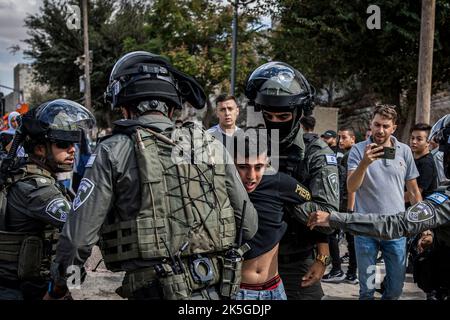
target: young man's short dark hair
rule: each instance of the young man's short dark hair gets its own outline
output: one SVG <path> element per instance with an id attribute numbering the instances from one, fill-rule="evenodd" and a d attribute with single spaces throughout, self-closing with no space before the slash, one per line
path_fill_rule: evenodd
<path id="1" fill-rule="evenodd" d="M 226 94 L 222 94 L 218 96 L 215 101 L 216 105 L 216 106 L 220 103 L 225 101 L 232 100 L 238 105 L 237 101 L 235 97 L 236 96 Z"/>
<path id="2" fill-rule="evenodd" d="M 302 117 L 300 120 L 301 125 L 303 126 L 305 130 L 312 131 L 314 130 L 316 123 L 316 119 L 312 116 L 305 116 L 307 117 Z"/>
<path id="3" fill-rule="evenodd" d="M 355 137 L 356 137 L 354 129 L 351 127 L 343 127 L 338 130 L 339 131 L 346 131 L 348 132 L 350 136 Z"/>
<path id="4" fill-rule="evenodd" d="M 432 127 L 428 124 L 424 123 L 417 123 L 410 129 L 410 133 L 412 133 L 414 131 L 426 131 L 428 136 L 430 132 Z"/>
<path id="5" fill-rule="evenodd" d="M 254 156 L 258 156 L 268 151 L 268 144 L 267 135 L 259 130 L 252 129 L 245 132 L 246 133 L 241 133 L 234 136 L 234 158 L 236 159 L 238 155 L 244 158 L 248 158 Z"/>

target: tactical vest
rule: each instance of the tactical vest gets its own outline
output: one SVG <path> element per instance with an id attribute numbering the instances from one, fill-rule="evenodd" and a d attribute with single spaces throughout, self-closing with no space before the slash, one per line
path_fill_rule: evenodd
<path id="1" fill-rule="evenodd" d="M 207 285 L 217 283 L 224 263 L 219 256 L 232 247 L 236 237 L 235 217 L 227 193 L 225 181 L 225 165 L 214 163 L 213 155 L 208 153 L 209 145 L 214 140 L 194 126 L 185 126 L 180 129 L 170 129 L 164 132 L 156 132 L 159 128 L 138 126 L 129 121 L 131 127 L 121 129 L 116 127 L 115 132 L 127 133 L 133 139 L 139 174 L 141 197 L 141 207 L 135 220 L 125 221 L 106 222 L 102 228 L 101 248 L 106 265 L 110 270 L 120 270 L 123 262 L 133 259 L 153 259 L 157 261 L 170 261 L 160 266 L 160 272 L 150 270 L 148 274 L 141 276 L 148 281 L 159 273 L 159 282 L 168 292 L 164 293 L 164 299 L 189 299 L 189 293 L 182 293 L 184 285 L 191 291 L 202 286 L 189 269 L 193 268 L 193 256 L 202 264 L 201 256 L 213 261 L 211 266 L 215 271 L 214 279 L 207 281 Z M 182 270 L 173 270 L 176 263 Z M 173 277 L 160 276 L 166 272 Z M 131 288 L 137 286 L 130 283 Z"/>
<path id="2" fill-rule="evenodd" d="M 7 179 L 6 183 L 0 192 L 0 264 L 7 263 L 9 268 L 14 268 L 17 272 L 18 280 L 32 280 L 48 278 L 51 261 L 51 257 L 55 254 L 56 248 L 56 243 L 59 235 L 56 229 L 51 226 L 44 231 L 39 233 L 19 232 L 12 232 L 6 231 L 7 199 L 7 194 L 10 187 L 20 181 L 26 181 L 32 179 L 39 178 L 43 176 L 52 179 L 51 174 L 47 171 L 33 164 L 27 164 L 15 174 L 10 175 Z"/>

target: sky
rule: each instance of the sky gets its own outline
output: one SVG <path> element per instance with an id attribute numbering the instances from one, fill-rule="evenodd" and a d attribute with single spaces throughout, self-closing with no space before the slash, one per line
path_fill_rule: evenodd
<path id="1" fill-rule="evenodd" d="M 18 45 L 23 49 L 25 45 L 21 40 L 27 39 L 26 29 L 24 26 L 24 20 L 27 14 L 35 14 L 38 10 L 42 0 L 0 0 L 0 84 L 13 87 L 13 69 L 16 64 L 21 63 L 29 63 L 30 61 L 24 59 L 22 52 L 19 52 L 14 55 L 7 49 L 14 45 Z M 1 88 L 0 89 L 5 95 L 10 93 L 11 91 L 7 89 Z"/>

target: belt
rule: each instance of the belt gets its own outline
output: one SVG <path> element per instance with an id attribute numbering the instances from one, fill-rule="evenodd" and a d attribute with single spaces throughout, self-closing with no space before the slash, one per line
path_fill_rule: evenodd
<path id="1" fill-rule="evenodd" d="M 281 278 L 280 275 L 276 275 L 276 276 L 269 280 L 261 284 L 253 284 L 241 283 L 240 286 L 241 289 L 251 290 L 255 291 L 272 290 L 278 287 L 281 282 Z"/>

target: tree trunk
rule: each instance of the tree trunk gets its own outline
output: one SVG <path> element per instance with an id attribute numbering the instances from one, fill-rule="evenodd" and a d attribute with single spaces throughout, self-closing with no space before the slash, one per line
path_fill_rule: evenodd
<path id="1" fill-rule="evenodd" d="M 418 72 L 417 91 L 416 114 L 416 123 L 430 123 L 431 90 L 432 80 L 432 70 L 433 50 L 434 36 L 435 14 L 435 8 L 436 0 L 422 0 L 422 8 L 421 27 L 420 40 L 419 61 Z"/>
<path id="2" fill-rule="evenodd" d="M 207 102 L 207 109 L 206 111 L 202 122 L 204 127 L 207 129 L 211 127 L 212 115 L 213 117 L 214 111 L 210 100 L 208 97 L 206 104 Z"/>

